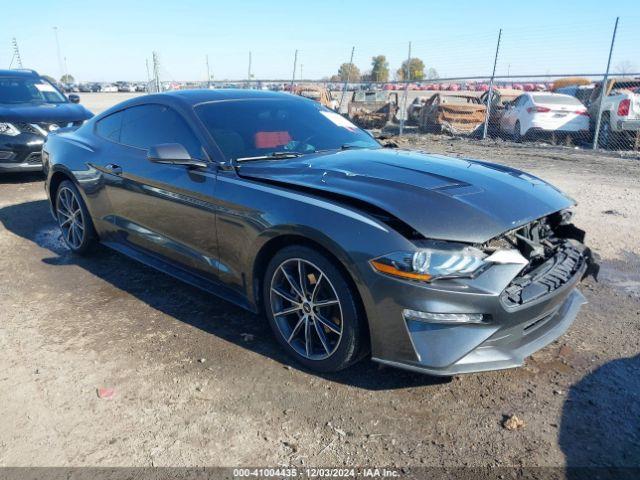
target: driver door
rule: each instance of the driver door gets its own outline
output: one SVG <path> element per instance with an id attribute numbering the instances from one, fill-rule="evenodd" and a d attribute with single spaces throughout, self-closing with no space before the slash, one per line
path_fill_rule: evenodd
<path id="1" fill-rule="evenodd" d="M 119 141 L 112 149 L 110 163 L 118 168 L 111 173 L 107 193 L 111 207 L 111 221 L 116 224 L 119 233 L 117 241 L 148 253 L 158 255 L 172 263 L 212 279 L 217 279 L 218 273 L 215 209 L 216 166 L 212 163 L 208 168 L 194 169 L 180 165 L 153 163 L 147 159 L 148 147 L 165 143 L 178 143 L 184 146 L 193 158 L 204 159 L 202 144 L 182 116 L 170 107 L 158 104 L 146 104 L 125 109 Z"/>

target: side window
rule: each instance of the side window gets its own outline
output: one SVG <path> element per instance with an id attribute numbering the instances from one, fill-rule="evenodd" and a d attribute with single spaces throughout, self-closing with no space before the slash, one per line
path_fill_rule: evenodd
<path id="1" fill-rule="evenodd" d="M 124 111 L 124 117 L 122 123 L 122 132 L 120 138 L 120 143 L 145 150 L 154 145 L 168 143 L 179 143 L 185 147 L 192 157 L 199 159 L 203 157 L 200 143 L 182 117 L 169 107 L 156 104 L 149 104 L 129 108 Z"/>
<path id="2" fill-rule="evenodd" d="M 121 126 L 122 122 L 123 112 L 117 112 L 99 120 L 96 124 L 96 133 L 103 138 L 116 142 L 120 141 Z"/>

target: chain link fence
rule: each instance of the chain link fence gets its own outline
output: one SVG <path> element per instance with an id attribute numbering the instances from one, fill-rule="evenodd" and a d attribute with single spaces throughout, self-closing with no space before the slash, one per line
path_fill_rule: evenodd
<path id="1" fill-rule="evenodd" d="M 374 44 L 345 45 L 341 38 L 324 38 L 302 50 L 283 51 L 265 48 L 242 53 L 226 48 L 207 54 L 202 66 L 203 74 L 201 81 L 176 81 L 167 68 L 184 60 L 165 58 L 160 66 L 153 62 L 154 76 L 162 75 L 148 82 L 153 90 L 173 88 L 251 88 L 288 91 L 317 100 L 347 116 L 364 128 L 381 129 L 390 134 L 417 132 L 466 137 L 476 139 L 495 138 L 522 143 L 548 143 L 622 151 L 640 150 L 640 20 L 640 16 L 626 16 L 618 20 L 587 23 L 577 21 L 536 25 L 506 25 L 499 31 L 469 34 L 463 25 L 451 25 L 446 36 L 431 33 L 433 29 L 425 28 L 420 41 L 404 42 L 382 37 Z M 247 77 L 231 80 L 218 73 L 212 80 L 212 71 L 223 71 L 246 55 L 248 62 Z M 335 73 L 327 72 L 326 65 L 335 65 Z M 412 65 L 418 58 L 422 64 L 415 70 Z"/>

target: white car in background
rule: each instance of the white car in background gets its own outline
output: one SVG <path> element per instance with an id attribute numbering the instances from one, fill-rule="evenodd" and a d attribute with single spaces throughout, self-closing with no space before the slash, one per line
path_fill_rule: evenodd
<path id="1" fill-rule="evenodd" d="M 598 146 L 602 148 L 615 149 L 626 149 L 633 145 L 637 148 L 640 143 L 640 79 L 618 78 L 620 79 L 610 79 L 607 86 L 605 99 L 601 102 L 601 84 L 596 86 L 592 93 L 588 106 L 593 125 L 597 122 L 598 108 L 602 107 L 601 125 L 598 140 Z"/>
<path id="2" fill-rule="evenodd" d="M 579 100 L 572 96 L 563 94 L 544 92 L 528 92 L 521 95 L 505 106 L 505 110 L 500 119 L 500 131 L 509 136 L 515 141 L 520 141 L 524 138 L 551 133 L 560 133 L 569 135 L 573 137 L 588 137 L 590 127 L 590 118 L 587 109 Z"/>
<path id="3" fill-rule="evenodd" d="M 118 92 L 118 87 L 114 85 L 111 84 L 101 85 L 101 92 L 110 93 L 114 93 Z"/>

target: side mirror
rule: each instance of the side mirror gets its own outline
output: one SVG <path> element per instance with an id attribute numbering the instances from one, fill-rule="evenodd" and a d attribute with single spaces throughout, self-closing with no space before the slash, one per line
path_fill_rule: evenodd
<path id="1" fill-rule="evenodd" d="M 176 143 L 169 143 L 167 144 L 161 144 L 153 146 L 148 149 L 147 157 L 149 161 L 156 163 L 164 164 L 181 165 L 193 168 L 203 168 L 207 166 L 207 163 L 201 160 L 193 159 L 183 145 Z"/>
<path id="2" fill-rule="evenodd" d="M 76 104 L 80 103 L 80 99 L 79 95 L 73 94 L 69 94 L 68 97 L 69 101 L 72 103 Z"/>

